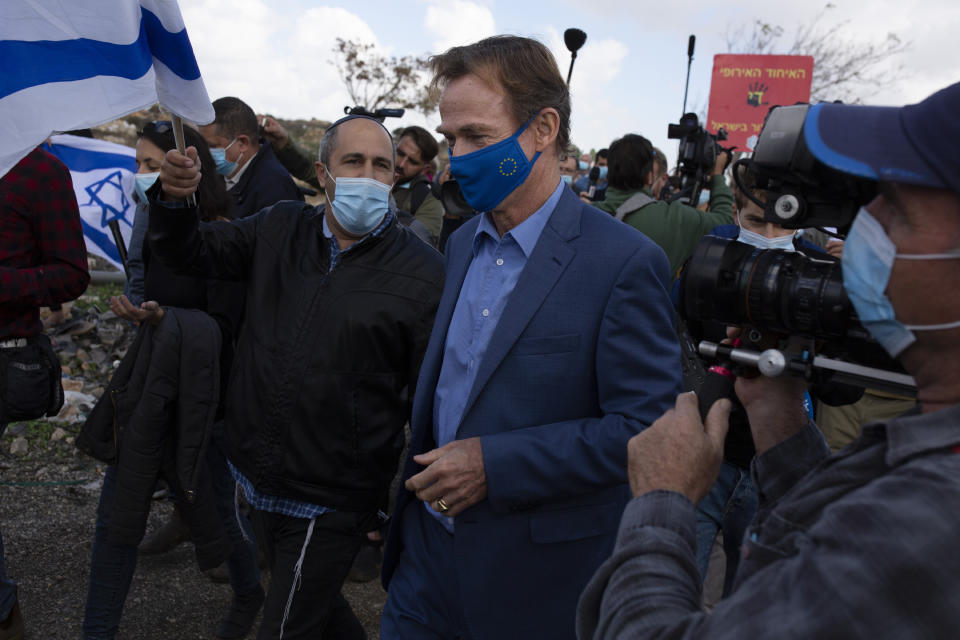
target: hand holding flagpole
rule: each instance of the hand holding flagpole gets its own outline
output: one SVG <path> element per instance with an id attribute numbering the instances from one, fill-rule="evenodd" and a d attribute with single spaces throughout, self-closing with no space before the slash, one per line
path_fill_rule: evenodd
<path id="1" fill-rule="evenodd" d="M 186 156 L 186 149 L 182 118 L 176 114 L 172 114 L 172 124 L 173 132 L 177 149 L 181 155 Z M 186 199 L 189 206 L 196 207 L 196 201 L 195 192 L 192 192 L 187 195 Z M 199 177 L 199 172 L 196 173 Z"/>
<path id="2" fill-rule="evenodd" d="M 193 146 L 186 148 L 186 154 L 181 154 L 178 150 L 172 149 L 167 152 L 161 165 L 159 178 L 164 198 L 186 199 L 193 195 L 197 189 L 201 179 L 201 169 L 197 151 Z"/>

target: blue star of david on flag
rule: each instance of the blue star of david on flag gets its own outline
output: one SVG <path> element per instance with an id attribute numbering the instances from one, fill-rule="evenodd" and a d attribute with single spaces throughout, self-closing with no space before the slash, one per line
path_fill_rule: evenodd
<path id="1" fill-rule="evenodd" d="M 43 147 L 65 164 L 70 171 L 88 251 L 105 258 L 117 267 L 122 268 L 120 256 L 109 228 L 111 222 L 118 221 L 124 241 L 129 243 L 136 209 L 131 190 L 137 168 L 134 149 L 106 141 L 68 135 L 51 136 L 50 142 Z"/>
<path id="2" fill-rule="evenodd" d="M 101 222 L 101 228 L 107 228 L 110 222 L 114 220 L 121 220 L 132 227 L 132 221 L 128 220 L 126 214 L 131 207 L 131 203 L 123 188 L 122 181 L 122 175 L 120 171 L 115 171 L 104 178 L 86 186 L 85 190 L 91 199 L 83 206 L 100 206 L 102 211 Z M 118 202 L 121 208 L 119 209 L 113 204 Z M 104 197 L 100 197 L 102 192 Z"/>

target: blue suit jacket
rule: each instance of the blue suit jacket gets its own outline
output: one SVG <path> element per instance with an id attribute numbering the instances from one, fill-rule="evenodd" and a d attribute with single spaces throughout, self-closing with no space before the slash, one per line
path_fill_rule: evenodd
<path id="1" fill-rule="evenodd" d="M 456 437 L 481 437 L 489 497 L 456 517 L 455 560 L 467 624 L 474 638 L 574 638 L 575 603 L 594 571 L 611 553 L 620 516 L 628 499 L 626 442 L 671 407 L 681 389 L 680 352 L 672 321 L 668 265 L 664 252 L 640 232 L 581 202 L 571 191 L 565 189 L 509 299 L 480 366 Z M 433 402 L 449 324 L 470 262 L 479 215 L 449 238 L 446 283 L 419 377 L 413 408 L 410 454 L 403 471 L 403 481 L 423 469 L 411 457 L 433 448 Z M 402 548 L 399 534 L 404 508 L 416 497 L 401 486 L 384 562 L 384 583 L 387 587 Z"/>

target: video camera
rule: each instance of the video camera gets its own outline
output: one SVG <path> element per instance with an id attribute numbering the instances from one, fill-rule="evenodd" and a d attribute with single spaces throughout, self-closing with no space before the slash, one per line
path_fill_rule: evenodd
<path id="1" fill-rule="evenodd" d="M 779 348 L 760 351 L 707 342 L 698 344 L 699 354 L 758 369 L 766 375 L 795 374 L 820 385 L 836 383 L 873 388 L 909 395 L 915 393 L 914 382 L 861 325 L 844 289 L 841 263 L 829 257 L 815 258 L 796 252 L 759 249 L 733 240 L 708 236 L 699 243 L 683 273 L 680 281 L 681 315 L 684 319 L 745 326 L 756 344 L 764 334 L 780 337 Z M 812 136 L 805 134 L 804 125 L 809 105 L 772 108 L 758 141 L 752 159 L 740 159 L 733 167 L 739 190 L 765 210 L 765 219 L 788 228 L 826 226 L 847 230 L 859 208 L 873 197 L 877 185 L 870 180 L 838 172 L 817 159 L 810 147 Z M 749 165 L 755 173 L 757 188 L 766 191 L 766 203 L 744 187 L 739 174 L 742 165 Z"/>
<path id="2" fill-rule="evenodd" d="M 716 135 L 708 133 L 700 123 L 695 113 L 685 113 L 678 124 L 668 124 L 668 138 L 681 140 L 678 155 L 679 175 L 671 178 L 672 195 L 671 200 L 683 200 L 692 206 L 696 206 L 701 191 L 706 185 L 715 166 L 718 153 L 732 150 L 720 146 L 719 142 L 727 139 L 727 132 L 721 128 Z"/>
<path id="3" fill-rule="evenodd" d="M 387 117 L 403 117 L 406 109 L 400 108 L 379 108 L 373 111 L 369 111 L 366 107 L 358 106 L 350 107 L 345 105 L 344 110 L 345 115 L 359 115 L 373 118 L 383 123 Z"/>

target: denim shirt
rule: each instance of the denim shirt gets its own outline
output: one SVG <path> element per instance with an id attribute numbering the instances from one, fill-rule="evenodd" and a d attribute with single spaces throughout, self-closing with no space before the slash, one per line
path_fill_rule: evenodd
<path id="1" fill-rule="evenodd" d="M 887 422 L 866 425 L 860 438 L 832 457 L 814 423 L 754 459 L 752 473 L 759 490 L 760 509 L 746 537 L 732 593 L 710 613 L 700 611 L 700 578 L 694 560 L 695 530 L 693 505 L 681 494 L 656 490 L 633 500 L 625 510 L 613 556 L 598 570 L 581 598 L 577 627 L 579 638 L 752 638 L 779 635 L 798 638 L 954 638 L 960 625 L 957 591 L 960 561 L 956 548 L 960 519 L 960 404 L 933 413 L 906 415 Z"/>

